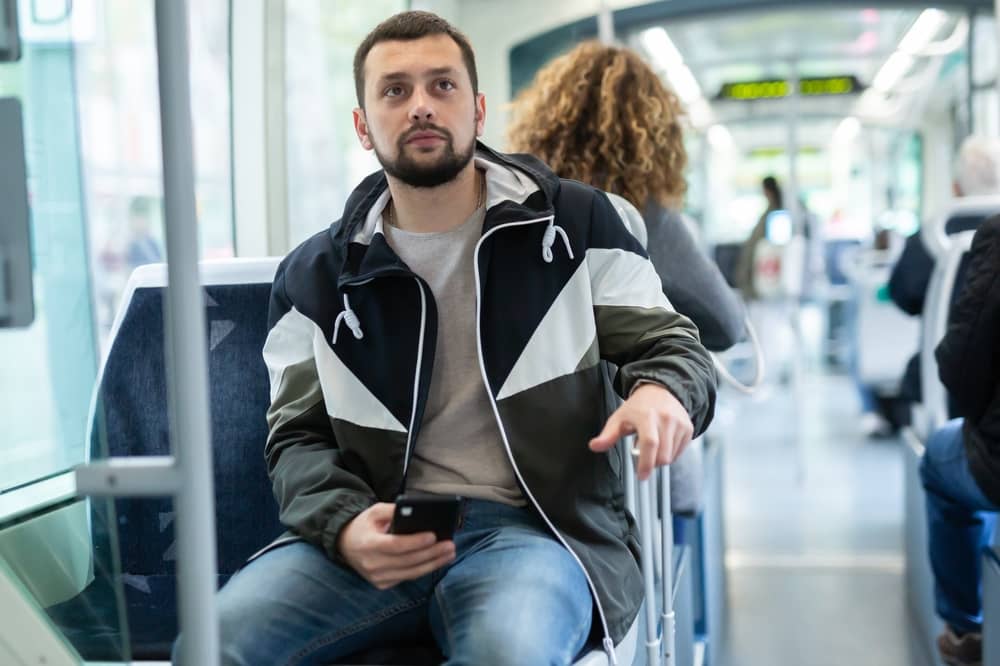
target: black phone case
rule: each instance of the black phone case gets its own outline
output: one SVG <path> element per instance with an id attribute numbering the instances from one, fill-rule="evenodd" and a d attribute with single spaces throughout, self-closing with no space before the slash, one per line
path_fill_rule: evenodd
<path id="1" fill-rule="evenodd" d="M 399 497 L 396 502 L 396 506 L 390 530 L 391 534 L 410 534 L 429 531 L 434 532 L 438 541 L 452 539 L 460 518 L 461 503 L 459 498 L 433 497 L 429 498 L 417 497 Z"/>

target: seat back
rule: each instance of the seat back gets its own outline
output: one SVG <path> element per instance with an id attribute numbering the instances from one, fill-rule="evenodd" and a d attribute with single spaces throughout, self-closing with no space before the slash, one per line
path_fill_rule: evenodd
<path id="1" fill-rule="evenodd" d="M 269 378 L 261 353 L 267 333 L 269 296 L 278 258 L 252 260 L 238 259 L 204 262 L 198 267 L 205 297 L 215 501 L 203 510 L 216 512 L 218 580 L 220 586 L 255 552 L 283 532 L 265 466 L 264 451 L 267 434 L 265 415 L 269 402 Z M 118 633 L 118 620 L 112 616 L 119 593 L 124 599 L 128 628 L 127 639 L 134 659 L 167 659 L 177 630 L 176 551 L 173 526 L 174 510 L 171 498 L 127 498 L 114 501 L 116 535 L 106 534 L 113 527 L 96 514 L 91 521 L 96 557 L 112 562 L 116 554 L 102 551 L 118 546 L 122 576 L 118 590 L 91 585 L 81 595 L 48 611 L 85 659 L 106 661 L 115 657 L 107 638 Z M 92 403 L 88 437 L 91 457 L 163 456 L 171 454 L 164 316 L 166 265 L 156 264 L 139 267 L 131 276 L 112 329 L 108 350 L 102 361 Z"/>
<path id="2" fill-rule="evenodd" d="M 266 336 L 269 293 L 278 259 L 205 262 L 201 267 L 205 295 L 213 451 L 219 574 L 226 577 L 240 567 L 247 557 L 282 532 L 266 471 L 263 452 L 267 434 L 265 415 L 269 402 L 269 379 L 261 353 Z M 114 456 L 170 455 L 164 328 L 165 265 L 140 266 L 130 279 L 98 380 L 90 435 L 91 455 Z M 116 504 L 123 573 L 130 576 L 174 575 L 177 564 L 172 525 L 174 513 L 170 498 L 152 499 L 121 499 Z"/>
<path id="3" fill-rule="evenodd" d="M 918 437 L 924 441 L 949 419 L 947 392 L 938 377 L 938 370 L 934 352 L 945 333 L 954 294 L 961 287 L 963 260 L 971 245 L 974 229 L 952 234 L 947 233 L 959 219 L 966 228 L 976 220 L 981 221 L 1000 213 L 1000 196 L 982 197 L 967 197 L 954 200 L 942 213 L 936 216 L 921 229 L 921 239 L 934 260 L 934 266 L 926 297 L 921 325 L 920 373 L 921 405 L 915 411 L 913 426 Z"/>

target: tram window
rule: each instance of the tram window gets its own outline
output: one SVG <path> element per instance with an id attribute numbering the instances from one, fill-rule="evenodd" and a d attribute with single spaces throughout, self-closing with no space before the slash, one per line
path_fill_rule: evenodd
<path id="1" fill-rule="evenodd" d="M 139 264 L 164 259 L 161 161 L 154 3 L 131 0 L 80 0 L 71 4 L 60 1 L 38 3 L 39 12 L 20 12 L 21 59 L 15 63 L 0 63 L 0 97 L 17 97 L 23 110 L 30 201 L 35 317 L 31 326 L 0 330 L 0 461 L 0 493 L 64 472 L 85 459 L 89 408 L 100 356 L 130 271 Z M 190 4 L 190 62 L 194 132 L 196 201 L 202 257 L 230 257 L 233 253 L 233 224 L 231 215 L 228 32 L 230 3 L 225 0 L 209 0 Z"/>
<path id="2" fill-rule="evenodd" d="M 74 41 L 81 144 L 95 318 L 104 345 L 122 292 L 131 272 L 139 265 L 165 260 L 154 3 L 129 0 L 99 0 L 74 5 Z M 203 258 L 222 258 L 234 255 L 230 157 L 228 10 L 227 0 L 211 0 L 189 4 L 189 36 L 192 116 L 194 132 L 195 180 L 200 249 Z M 90 22 L 101 28 L 84 35 L 76 26 Z"/>
<path id="3" fill-rule="evenodd" d="M 365 2 L 332 2 L 325 0 L 288 0 L 286 4 L 286 38 L 285 67 L 287 132 L 287 203 L 290 246 L 294 246 L 338 218 L 352 189 L 363 177 L 380 168 L 374 156 L 360 147 L 351 123 L 351 112 L 356 105 L 352 67 L 354 51 L 368 32 L 384 19 L 409 7 L 405 0 L 369 0 Z M 316 122 L 317 117 L 325 118 L 325 122 Z"/>

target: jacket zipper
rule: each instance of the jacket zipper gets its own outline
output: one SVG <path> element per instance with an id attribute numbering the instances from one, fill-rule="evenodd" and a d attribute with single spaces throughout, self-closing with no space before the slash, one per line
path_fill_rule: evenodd
<path id="1" fill-rule="evenodd" d="M 380 277 L 392 275 L 405 275 L 413 279 L 417 284 L 421 299 L 421 310 L 419 340 L 414 378 L 411 415 L 407 435 L 407 441 L 403 466 L 403 478 L 399 492 L 401 493 L 405 490 L 407 473 L 413 444 L 416 423 L 417 405 L 424 352 L 427 311 L 427 298 L 425 288 L 419 277 L 411 273 L 407 274 L 395 269 L 374 271 L 360 279 L 356 278 L 344 281 L 340 287 L 357 287 L 371 282 Z"/>
<path id="2" fill-rule="evenodd" d="M 407 475 L 416 424 L 417 405 L 422 367 L 426 327 L 427 301 L 425 289 L 419 277 L 414 276 L 421 296 L 421 311 L 419 341 L 414 379 L 412 408 L 407 440 L 407 445 L 404 457 L 402 491 L 405 490 Z"/>
<path id="3" fill-rule="evenodd" d="M 478 260 L 479 251 L 484 241 L 495 232 L 503 228 L 554 221 L 554 214 L 543 218 L 507 223 L 496 226 L 483 235 L 477 243 L 474 253 L 474 265 L 476 289 L 476 318 L 477 350 L 480 369 L 494 415 L 504 444 L 508 459 L 521 486 L 545 523 L 578 564 L 583 572 L 592 592 L 602 626 L 604 636 L 603 647 L 608 656 L 611 666 L 617 666 L 617 661 L 606 618 L 596 587 L 589 573 L 580 558 L 556 528 L 535 498 L 528 487 L 514 459 L 506 431 L 499 413 L 497 404 L 489 385 L 482 348 L 481 319 L 481 279 Z"/>

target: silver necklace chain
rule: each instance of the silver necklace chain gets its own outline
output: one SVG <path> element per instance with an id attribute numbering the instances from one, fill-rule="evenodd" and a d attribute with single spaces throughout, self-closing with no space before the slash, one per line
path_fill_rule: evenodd
<path id="1" fill-rule="evenodd" d="M 485 175 L 481 173 L 477 170 L 476 172 L 480 180 L 480 186 L 476 206 L 474 210 L 477 210 L 483 206 L 485 202 L 486 190 L 486 180 Z M 387 208 L 386 222 L 391 226 L 399 228 L 395 221 L 394 208 L 394 204 L 392 198 L 390 198 Z"/>

